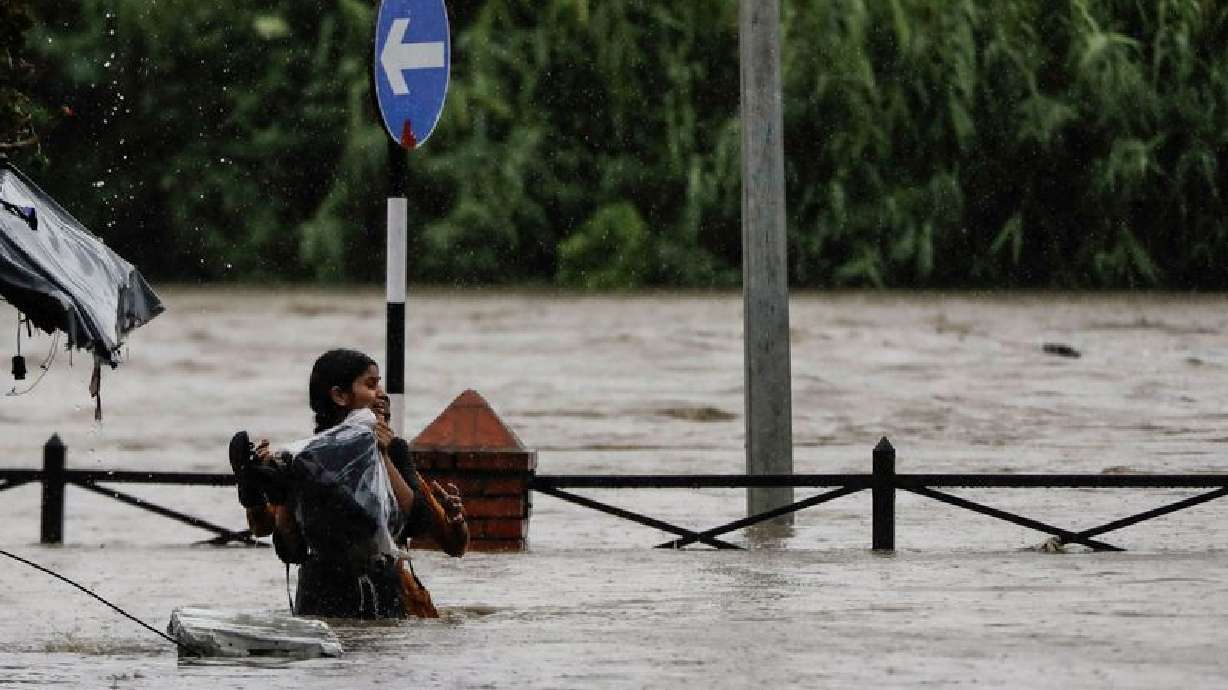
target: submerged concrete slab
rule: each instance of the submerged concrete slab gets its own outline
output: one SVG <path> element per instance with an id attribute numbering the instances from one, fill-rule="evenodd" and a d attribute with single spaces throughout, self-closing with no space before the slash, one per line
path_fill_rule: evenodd
<path id="1" fill-rule="evenodd" d="M 316 620 L 269 612 L 245 612 L 189 607 L 181 607 L 173 610 L 167 632 L 178 641 L 205 656 L 239 657 L 252 656 L 268 656 L 303 659 L 341 656 L 342 650 L 339 640 L 326 623 Z"/>

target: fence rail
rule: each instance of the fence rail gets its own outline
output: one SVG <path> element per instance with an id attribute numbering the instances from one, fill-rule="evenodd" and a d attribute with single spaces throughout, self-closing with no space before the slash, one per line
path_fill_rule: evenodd
<path id="1" fill-rule="evenodd" d="M 1204 488 L 1228 486 L 1228 475 L 1196 474 L 1148 474 L 1126 475 L 1060 474 L 1002 474 L 907 473 L 893 475 L 892 483 L 900 489 L 931 487 L 956 488 Z M 706 474 L 702 475 L 537 475 L 533 481 L 533 488 L 599 489 L 676 488 L 820 487 L 846 487 L 860 490 L 873 488 L 874 474 L 855 474 L 733 475 Z"/>
<path id="2" fill-rule="evenodd" d="M 76 470 L 66 468 L 67 448 L 57 435 L 53 435 L 44 446 L 43 468 L 39 470 L 25 469 L 0 469 L 0 492 L 33 482 L 42 482 L 42 497 L 40 515 L 40 542 L 46 544 L 58 544 L 63 542 L 65 488 L 71 485 L 212 533 L 214 537 L 203 542 L 218 545 L 235 542 L 257 545 L 263 545 L 253 538 L 249 530 L 227 528 L 198 517 L 175 510 L 100 484 L 123 483 L 166 484 L 208 486 L 231 486 L 236 483 L 231 473 L 206 473 Z"/>
<path id="3" fill-rule="evenodd" d="M 657 548 L 680 548 L 697 542 L 719 549 L 741 549 L 719 536 L 869 489 L 872 495 L 872 549 L 895 550 L 895 496 L 900 490 L 1052 535 L 1061 543 L 1079 543 L 1096 550 L 1113 551 L 1124 550 L 1095 537 L 1228 496 L 1228 474 L 1033 474 L 895 473 L 895 447 L 884 437 L 872 451 L 872 473 L 764 475 L 529 475 L 527 489 L 675 535 Z M 236 484 L 232 473 L 154 472 L 68 469 L 65 464 L 67 449 L 57 435 L 44 445 L 43 469 L 0 469 L 0 492 L 34 482 L 42 483 L 41 543 L 62 543 L 65 486 L 74 486 L 215 534 L 207 543 L 222 544 L 233 542 L 261 545 L 246 529 L 230 529 L 120 491 L 103 484 L 160 484 L 225 487 Z M 938 490 L 951 488 L 1205 489 L 1209 491 L 1083 530 L 1069 530 Z M 783 487 L 831 489 L 781 507 L 698 531 L 571 492 L 576 489 L 674 489 Z"/>
<path id="4" fill-rule="evenodd" d="M 567 501 L 678 535 L 676 539 L 656 545 L 660 548 L 678 548 L 698 542 L 720 549 L 741 548 L 717 538 L 721 535 L 865 490 L 872 492 L 872 549 L 887 551 L 895 550 L 895 505 L 897 491 L 908 492 L 1057 537 L 1060 543 L 1078 543 L 1103 552 L 1124 550 L 1093 537 L 1198 505 L 1228 495 L 1228 474 L 1041 474 L 895 473 L 895 447 L 884 437 L 872 451 L 872 472 L 868 474 L 722 475 L 538 475 L 531 481 L 530 488 Z M 1014 488 L 1123 489 L 1162 488 L 1216 489 L 1212 491 L 1076 532 L 943 492 L 938 488 Z M 829 491 L 793 503 L 704 530 L 693 530 L 565 491 L 571 489 L 747 488 L 784 485 L 797 488 L 835 488 Z"/>

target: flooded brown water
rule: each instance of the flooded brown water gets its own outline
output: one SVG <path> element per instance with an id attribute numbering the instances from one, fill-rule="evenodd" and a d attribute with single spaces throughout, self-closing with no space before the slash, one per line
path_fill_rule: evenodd
<path id="1" fill-rule="evenodd" d="M 1220 688 L 1228 677 L 1228 535 L 1222 529 L 1228 503 L 1216 502 L 1103 537 L 1127 554 L 1039 554 L 1037 533 L 904 494 L 899 499 L 896 555 L 870 553 L 869 495 L 862 493 L 802 512 L 791 532 L 754 541 L 746 552 L 650 549 L 669 535 L 537 495 L 527 555 L 418 556 L 418 569 L 445 615 L 441 621 L 337 627 L 348 653 L 337 660 L 251 664 L 179 662 L 168 644 L 56 580 L 0 558 L 0 687 L 239 688 L 425 687 L 488 688 L 789 687 Z M 1228 439 L 1228 298 L 1173 296 L 798 294 L 791 303 L 795 467 L 798 472 L 866 472 L 872 447 L 885 434 L 897 445 L 900 472 L 1222 472 Z M 541 473 L 736 473 L 744 468 L 740 295 L 662 294 L 598 297 L 494 292 L 413 292 L 409 305 L 407 430 L 415 434 L 464 388 L 478 389 L 539 458 Z M 37 467 L 45 439 L 59 432 L 75 468 L 224 471 L 226 440 L 238 427 L 279 441 L 309 432 L 305 374 L 317 353 L 339 344 L 382 353 L 383 295 L 374 291 L 173 289 L 163 292 L 170 311 L 133 335 L 128 362 L 103 378 L 103 424 L 94 423 L 87 360 L 62 353 L 34 392 L 0 401 L 0 466 Z M 160 628 L 181 604 L 286 611 L 285 573 L 270 549 L 190 547 L 205 533 L 79 490 L 68 489 L 64 547 L 38 547 L 38 486 L 0 492 L 0 546 L 62 572 Z M 962 490 L 955 493 L 1064 526 L 1084 528 L 1197 493 L 1165 490 Z M 706 528 L 740 517 L 746 503 L 740 490 L 579 492 L 689 527 Z M 130 492 L 221 524 L 242 525 L 233 489 L 128 486 Z M 22 344 L 33 370 L 48 340 Z M 1080 358 L 1047 354 L 1044 343 L 1069 345 Z"/>

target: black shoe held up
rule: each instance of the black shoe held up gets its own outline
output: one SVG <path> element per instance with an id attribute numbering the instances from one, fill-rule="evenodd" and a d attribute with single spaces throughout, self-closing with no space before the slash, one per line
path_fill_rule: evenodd
<path id="1" fill-rule="evenodd" d="M 229 461 L 237 481 L 239 500 L 242 506 L 246 508 L 260 507 L 266 504 L 266 498 L 259 485 L 259 480 L 254 471 L 256 463 L 253 446 L 246 431 L 238 431 L 232 438 L 229 444 Z"/>

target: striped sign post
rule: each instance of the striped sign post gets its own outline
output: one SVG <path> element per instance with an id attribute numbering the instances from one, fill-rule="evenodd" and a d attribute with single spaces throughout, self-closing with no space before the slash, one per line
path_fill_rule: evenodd
<path id="1" fill-rule="evenodd" d="M 407 199 L 404 193 L 404 162 L 405 152 L 395 145 L 390 145 L 389 154 L 403 163 L 390 166 L 392 187 L 391 194 L 387 201 L 386 294 L 386 357 L 385 386 L 390 398 L 391 425 L 396 435 L 403 436 L 405 413 L 405 332 L 407 277 Z"/>
<path id="2" fill-rule="evenodd" d="M 446 97 L 450 76 L 450 31 L 446 7 L 443 0 L 381 0 L 376 20 L 372 60 L 374 89 L 382 122 L 392 141 L 389 147 L 390 192 L 387 201 L 386 301 L 387 317 L 385 383 L 390 399 L 391 425 L 398 436 L 403 436 L 405 411 L 405 336 L 407 265 L 407 152 L 425 144 L 438 122 Z"/>

